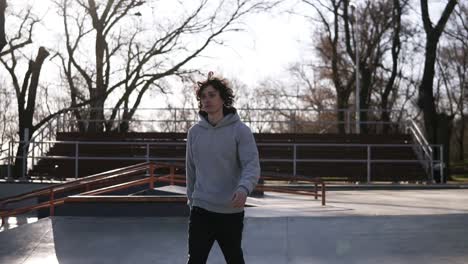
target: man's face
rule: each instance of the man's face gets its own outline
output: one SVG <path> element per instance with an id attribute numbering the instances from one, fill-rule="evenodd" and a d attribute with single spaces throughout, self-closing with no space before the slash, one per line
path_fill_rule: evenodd
<path id="1" fill-rule="evenodd" d="M 222 109 L 224 102 L 221 97 L 218 91 L 210 85 L 209 84 L 201 93 L 201 98 L 202 110 L 208 113 L 208 114 L 212 114 L 222 110 Z"/>

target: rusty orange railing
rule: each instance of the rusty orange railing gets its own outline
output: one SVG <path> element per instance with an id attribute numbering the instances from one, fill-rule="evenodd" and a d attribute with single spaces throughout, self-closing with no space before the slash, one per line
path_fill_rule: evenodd
<path id="1" fill-rule="evenodd" d="M 0 200 L 0 208 L 4 209 L 0 214 L 2 221 L 2 226 L 5 222 L 5 218 L 8 217 L 44 208 L 49 208 L 51 217 L 54 215 L 55 207 L 64 204 L 68 197 L 56 198 L 58 193 L 62 193 L 84 188 L 85 192 L 78 193 L 78 195 L 97 195 L 140 185 L 149 184 L 149 189 L 154 189 L 154 183 L 161 178 L 165 182 L 167 178 L 171 182 L 175 182 L 174 172 L 176 167 L 181 167 L 182 165 L 175 163 L 162 163 L 146 162 L 110 171 L 89 176 L 73 181 L 44 188 L 34 191 Z M 43 202 L 35 205 L 12 209 L 5 209 L 6 204 L 47 195 L 49 196 L 49 201 Z M 127 176 L 136 175 L 149 171 L 149 177 L 104 187 L 97 188 L 97 186 L 105 184 L 106 182 Z M 156 177 L 154 171 L 159 168 L 169 168 L 170 174 Z"/>
<path id="2" fill-rule="evenodd" d="M 154 185 L 156 181 L 165 182 L 173 185 L 177 184 L 186 185 L 186 179 L 184 175 L 174 173 L 176 168 L 184 168 L 184 164 L 180 163 L 162 163 L 146 162 L 85 177 L 77 180 L 48 187 L 4 199 L 0 199 L 0 209 L 4 209 L 0 213 L 2 221 L 1 227 L 6 222 L 4 218 L 44 208 L 49 208 L 51 217 L 55 214 L 55 207 L 63 204 L 68 200 L 72 201 L 82 198 L 87 198 L 84 200 L 92 200 L 90 196 L 102 194 L 125 189 L 131 187 L 149 184 L 148 189 L 154 189 Z M 320 179 L 314 179 L 294 177 L 294 180 L 299 180 L 314 184 L 315 188 L 312 190 L 306 190 L 289 186 L 277 186 L 261 184 L 257 184 L 255 190 L 260 191 L 269 191 L 305 195 L 313 195 L 316 200 L 321 196 L 322 205 L 326 205 L 326 191 L 325 182 Z M 35 205 L 5 210 L 6 204 L 48 195 L 49 200 Z M 144 172 L 149 172 L 149 177 L 116 184 L 116 182 L 119 178 L 138 175 Z M 80 191 L 72 197 L 67 197 L 57 198 L 57 194 L 73 191 L 74 190 Z M 156 176 L 155 169 L 169 169 L 169 174 Z M 166 201 L 181 201 L 180 197 L 167 197 Z M 263 176 L 262 179 L 279 179 L 284 180 L 285 178 L 270 176 Z M 106 184 L 109 186 L 101 186 Z M 80 190 L 84 188 L 84 192 Z M 320 191 L 318 187 L 320 184 Z"/>

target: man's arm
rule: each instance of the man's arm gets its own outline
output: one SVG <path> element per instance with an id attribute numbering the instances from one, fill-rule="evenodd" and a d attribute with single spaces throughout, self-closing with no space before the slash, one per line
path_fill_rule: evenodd
<path id="1" fill-rule="evenodd" d="M 186 151 L 186 185 L 187 199 L 188 199 L 187 203 L 191 208 L 192 204 L 192 195 L 194 188 L 196 178 L 196 174 L 195 165 L 193 161 L 193 157 L 192 153 L 191 144 L 192 143 L 190 129 L 187 134 Z"/>
<path id="2" fill-rule="evenodd" d="M 239 136 L 238 149 L 238 154 L 241 167 L 241 176 L 237 191 L 241 191 L 248 195 L 252 192 L 258 182 L 260 175 L 260 170 L 259 157 L 257 147 L 255 140 L 251 131 L 247 126 L 243 125 L 240 130 Z"/>

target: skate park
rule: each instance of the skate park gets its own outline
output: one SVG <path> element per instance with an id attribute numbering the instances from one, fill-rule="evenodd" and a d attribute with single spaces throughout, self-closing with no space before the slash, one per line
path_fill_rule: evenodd
<path id="1" fill-rule="evenodd" d="M 219 235 L 207 259 L 208 264 L 229 263 L 227 255 L 241 259 L 237 242 L 241 241 L 245 263 L 262 264 L 342 264 L 468 263 L 468 134 L 467 130 L 468 4 L 462 1 L 352 0 L 282 1 L 273 0 L 127 1 L 84 0 L 0 1 L 0 264 L 97 263 L 187 263 L 189 258 L 203 258 L 209 231 Z M 203 173 L 198 173 L 198 207 L 191 211 L 195 161 Z M 198 144 L 188 144 L 197 138 L 190 130 L 198 128 Z M 196 156 L 189 148 L 198 147 Z M 195 227 L 193 216 L 199 217 Z"/>
<path id="2" fill-rule="evenodd" d="M 463 263 L 467 257 L 468 185 L 461 183 L 436 183 L 437 170 L 429 170 L 414 151 L 412 129 L 406 129 L 410 134 L 347 136 L 332 134 L 322 135 L 302 133 L 282 134 L 255 134 L 261 159 L 262 176 L 255 193 L 248 198 L 245 210 L 243 249 L 247 263 L 411 263 Z M 188 208 L 185 195 L 184 158 L 184 133 L 133 133 L 81 134 L 77 132 L 59 132 L 55 135 L 57 139 L 45 153 L 40 147 L 32 147 L 38 161 L 30 165 L 29 177 L 34 180 L 28 184 L 11 181 L 3 181 L 2 206 L 2 221 L 0 263 L 155 263 L 182 263 L 186 260 Z M 216 242 L 207 263 L 225 263 Z M 334 180 L 330 173 L 341 176 Z M 76 144 L 81 152 L 76 155 Z M 39 140 L 31 145 L 41 145 Z"/>
<path id="3" fill-rule="evenodd" d="M 377 262 L 388 263 L 466 263 L 467 253 L 468 189 L 438 190 L 385 190 L 329 191 L 327 205 L 322 206 L 312 198 L 290 194 L 266 193 L 264 201 L 248 200 L 250 204 L 263 203 L 264 207 L 246 207 L 243 248 L 247 263 L 373 263 Z M 187 217 L 107 217 L 55 216 L 43 218 L 31 224 L 25 224 L 0 233 L 0 259 L 2 263 L 134 263 L 184 263 L 186 259 Z M 207 263 L 225 263 L 219 247 L 215 243 Z"/>

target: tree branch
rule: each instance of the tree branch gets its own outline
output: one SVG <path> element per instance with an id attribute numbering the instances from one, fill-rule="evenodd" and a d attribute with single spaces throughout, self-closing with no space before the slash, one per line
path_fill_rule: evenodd
<path id="1" fill-rule="evenodd" d="M 433 26 L 429 15 L 428 8 L 428 1 L 426 0 L 421 0 L 420 2 L 422 15 L 423 25 L 425 32 L 428 33 L 432 31 L 433 30 Z"/>

